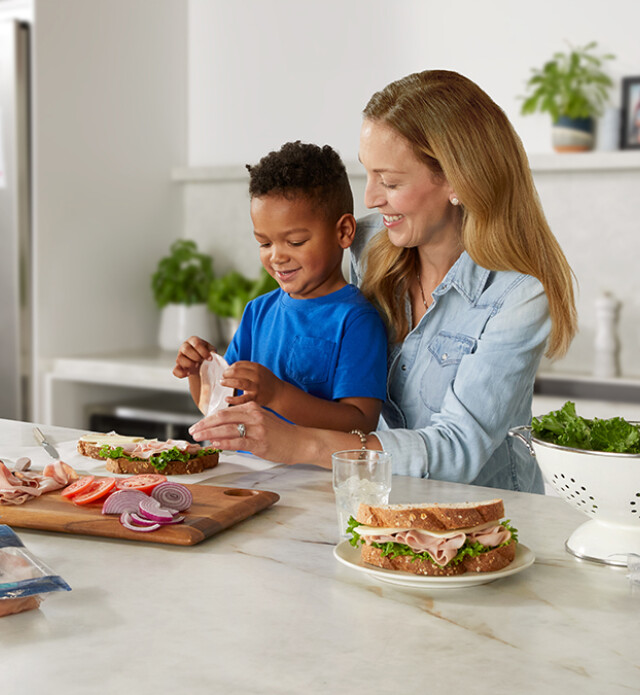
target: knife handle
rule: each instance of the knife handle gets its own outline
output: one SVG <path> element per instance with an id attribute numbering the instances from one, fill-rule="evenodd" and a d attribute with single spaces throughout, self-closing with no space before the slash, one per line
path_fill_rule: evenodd
<path id="1" fill-rule="evenodd" d="M 33 433 L 35 438 L 38 443 L 42 444 L 45 440 L 45 438 L 43 434 L 38 427 L 34 427 L 33 429 Z"/>

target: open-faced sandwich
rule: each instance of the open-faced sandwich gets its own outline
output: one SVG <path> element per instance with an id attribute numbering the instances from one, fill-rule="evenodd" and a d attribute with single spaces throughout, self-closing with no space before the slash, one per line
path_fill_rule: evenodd
<path id="1" fill-rule="evenodd" d="M 87 434 L 79 439 L 77 446 L 79 452 L 88 457 L 105 460 L 107 470 L 113 473 L 126 474 L 161 473 L 165 475 L 195 474 L 214 467 L 218 464 L 218 450 L 213 448 L 204 448 L 199 445 L 183 440 L 169 439 L 165 441 L 154 439 L 146 439 L 109 433 L 110 434 Z"/>
<path id="2" fill-rule="evenodd" d="M 350 543 L 355 546 L 361 545 L 362 562 L 387 569 L 404 571 L 419 575 L 450 576 L 471 572 L 497 571 L 509 565 L 514 560 L 517 542 L 517 530 L 509 525 L 508 520 L 500 521 L 504 515 L 504 506 L 501 498 L 488 501 L 463 503 L 414 505 L 406 504 L 375 506 L 361 504 L 355 519 L 351 516 L 347 530 L 352 536 Z"/>

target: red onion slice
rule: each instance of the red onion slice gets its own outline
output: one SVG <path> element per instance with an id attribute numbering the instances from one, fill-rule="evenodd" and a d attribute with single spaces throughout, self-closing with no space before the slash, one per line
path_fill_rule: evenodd
<path id="1" fill-rule="evenodd" d="M 120 521 L 123 526 L 128 529 L 133 531 L 137 531 L 144 532 L 153 531 L 161 527 L 161 524 L 153 524 L 149 526 L 143 526 L 133 523 L 131 518 L 131 514 L 125 511 L 120 517 Z"/>
<path id="2" fill-rule="evenodd" d="M 102 510 L 102 514 L 121 514 L 125 512 L 137 512 L 142 499 L 149 499 L 148 495 L 139 490 L 127 489 L 123 489 L 114 492 L 108 496 L 103 505 Z"/>
<path id="3" fill-rule="evenodd" d="M 152 521 L 146 518 L 141 516 L 135 512 L 130 512 L 130 522 L 144 527 L 167 523 L 168 522 L 158 522 Z"/>
<path id="4" fill-rule="evenodd" d="M 183 515 L 175 515 L 172 520 L 165 523 L 165 525 L 181 523 L 186 517 Z"/>
<path id="5" fill-rule="evenodd" d="M 183 484 L 168 481 L 160 484 L 153 488 L 151 492 L 151 497 L 159 502 L 161 506 L 175 509 L 179 511 L 184 511 L 190 507 L 193 502 L 192 492 Z"/>
<path id="6" fill-rule="evenodd" d="M 152 521 L 163 523 L 172 520 L 177 510 L 167 508 L 162 506 L 158 500 L 145 495 L 145 499 L 139 501 L 138 510 L 140 515 Z"/>

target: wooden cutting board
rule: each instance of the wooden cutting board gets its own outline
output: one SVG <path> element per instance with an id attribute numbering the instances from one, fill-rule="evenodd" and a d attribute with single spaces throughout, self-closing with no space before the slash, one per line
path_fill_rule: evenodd
<path id="1" fill-rule="evenodd" d="M 193 496 L 193 503 L 186 513 L 186 518 L 182 523 L 163 527 L 151 532 L 137 532 L 124 528 L 115 515 L 102 515 L 102 502 L 79 506 L 62 497 L 59 491 L 51 492 L 20 505 L 0 505 L 0 523 L 14 527 L 107 537 L 128 540 L 181 545 L 193 545 L 269 507 L 279 500 L 279 494 L 269 491 L 192 484 L 188 486 Z"/>

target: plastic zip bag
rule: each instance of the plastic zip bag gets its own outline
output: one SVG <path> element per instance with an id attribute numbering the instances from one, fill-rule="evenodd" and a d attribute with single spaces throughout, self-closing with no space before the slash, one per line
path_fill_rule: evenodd
<path id="1" fill-rule="evenodd" d="M 213 360 L 204 360 L 201 365 L 200 370 L 200 378 L 201 384 L 198 408 L 206 417 L 228 406 L 226 398 L 233 395 L 234 391 L 231 387 L 225 387 L 220 384 L 220 380 L 224 371 L 229 367 L 228 363 L 221 356 L 216 353 L 212 352 Z"/>
<path id="2" fill-rule="evenodd" d="M 70 591 L 71 587 L 59 576 L 54 574 L 50 568 L 27 549 L 14 531 L 8 525 L 0 525 L 0 617 L 32 609 L 38 608 L 45 595 L 55 591 Z"/>

